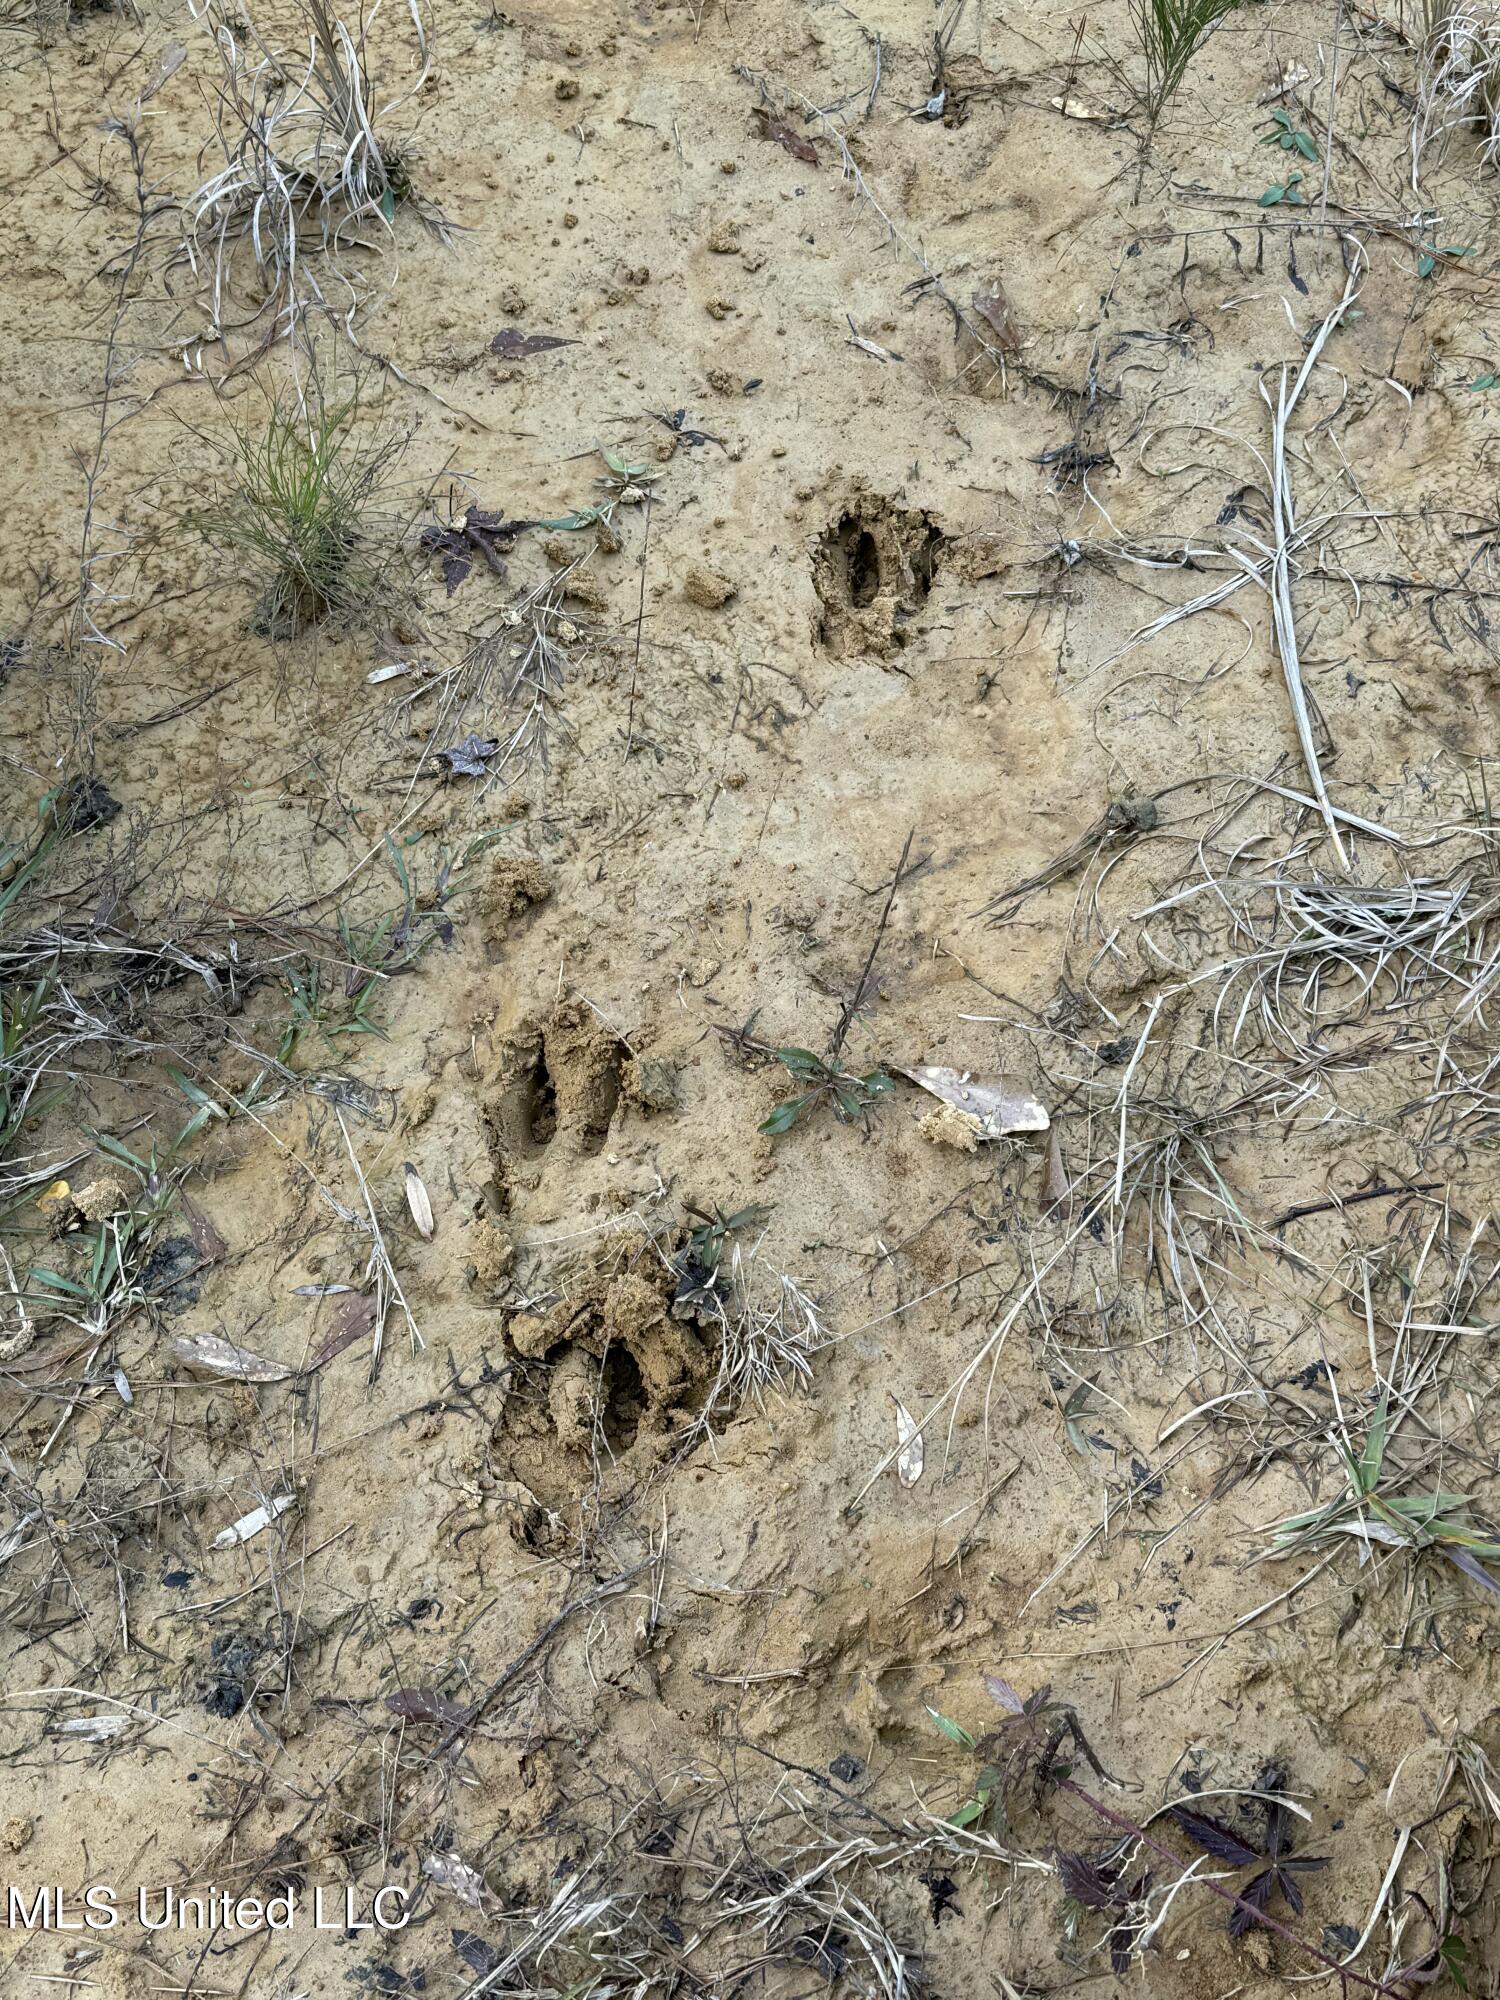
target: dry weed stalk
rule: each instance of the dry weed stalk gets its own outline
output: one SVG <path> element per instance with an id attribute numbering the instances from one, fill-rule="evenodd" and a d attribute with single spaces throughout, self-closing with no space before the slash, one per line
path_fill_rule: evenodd
<path id="1" fill-rule="evenodd" d="M 366 19 L 353 31 L 325 0 L 295 0 L 306 39 L 306 57 L 292 59 L 264 38 L 252 19 L 205 0 L 199 17 L 211 30 L 222 71 L 214 108 L 215 143 L 224 163 L 201 184 L 190 201 L 183 250 L 194 271 L 206 270 L 210 284 L 212 340 L 257 329 L 270 314 L 264 342 L 295 335 L 314 307 L 334 312 L 329 283 L 343 295 L 336 317 L 348 325 L 358 296 L 345 253 L 390 241 L 397 202 L 410 192 L 398 159 L 377 135 L 376 127 L 421 87 L 430 66 L 419 0 L 409 0 L 422 70 L 410 89 L 377 112 L 369 79 Z M 247 248 L 259 290 L 237 319 L 231 304 L 235 262 Z"/>

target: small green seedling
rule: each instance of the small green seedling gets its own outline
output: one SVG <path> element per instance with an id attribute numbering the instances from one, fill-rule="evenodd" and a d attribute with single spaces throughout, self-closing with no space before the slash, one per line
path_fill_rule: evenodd
<path id="1" fill-rule="evenodd" d="M 1500 374 L 1492 373 L 1484 373 L 1465 386 L 1471 392 L 1478 392 L 1487 391 L 1500 385 Z"/>
<path id="2" fill-rule="evenodd" d="M 1273 128 L 1261 138 L 1260 145 L 1276 147 L 1284 151 L 1297 153 L 1310 162 L 1316 163 L 1319 156 L 1315 142 L 1307 132 L 1296 127 L 1285 110 L 1278 109 L 1271 114 L 1270 123 Z"/>
<path id="3" fill-rule="evenodd" d="M 1447 245 L 1443 246 L 1429 246 L 1423 250 L 1417 265 L 1417 275 L 1419 279 L 1428 279 L 1434 274 L 1440 257 L 1459 258 L 1475 255 L 1477 245 Z"/>
<path id="4" fill-rule="evenodd" d="M 1299 190 L 1303 177 L 1300 171 L 1294 171 L 1283 182 L 1274 182 L 1260 195 L 1258 205 L 1263 209 L 1284 204 L 1291 205 L 1306 205 L 1305 198 Z"/>
<path id="5" fill-rule="evenodd" d="M 644 462 L 630 462 L 608 447 L 600 446 L 600 455 L 607 469 L 606 476 L 597 482 L 604 490 L 605 497 L 598 502 L 577 510 L 568 515 L 534 523 L 539 528 L 572 531 L 610 521 L 617 507 L 639 505 L 651 498 L 650 489 L 661 474 Z"/>
<path id="6" fill-rule="evenodd" d="M 789 1132 L 802 1116 L 822 1101 L 828 1100 L 841 1123 L 856 1123 L 878 1099 L 894 1090 L 893 1080 L 878 1067 L 862 1075 L 847 1072 L 801 1047 L 781 1047 L 773 1051 L 793 1077 L 809 1086 L 802 1093 L 778 1105 L 759 1127 L 761 1132 L 774 1137 Z"/>

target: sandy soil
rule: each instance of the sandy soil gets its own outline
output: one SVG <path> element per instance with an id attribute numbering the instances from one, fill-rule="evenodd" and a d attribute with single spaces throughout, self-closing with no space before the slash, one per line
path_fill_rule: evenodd
<path id="1" fill-rule="evenodd" d="M 1128 11 L 1024 6 L 593 4 L 492 11 L 442 0 L 422 90 L 392 115 L 413 182 L 452 240 L 398 208 L 390 243 L 346 256 L 356 348 L 318 323 L 318 367 L 361 370 L 360 434 L 404 437 L 385 564 L 416 593 L 351 628 L 268 634 L 254 572 L 195 527 L 228 487 L 234 433 L 294 378 L 290 346 L 216 334 L 205 274 L 178 254 L 220 74 L 206 29 L 170 6 L 0 30 L 5 542 L 0 561 L 6 840 L 27 841 L 48 788 L 87 773 L 122 810 L 67 837 L 5 916 L 5 937 L 63 935 L 65 981 L 102 1026 L 51 1064 L 64 1089 L 11 1149 L 42 1174 L 4 1224 L 14 1268 L 78 1277 L 101 1226 L 144 1198 L 101 1134 L 156 1162 L 161 1197 L 129 1297 L 102 1316 L 75 1294 L 5 1321 L 0 1832 L 5 1884 L 298 1893 L 404 1887 L 414 1918 L 402 1931 L 8 1933 L 0 1989 L 129 1995 L 558 1992 L 1266 1995 L 1339 1959 L 1403 1995 L 1432 1978 L 1498 1992 L 1495 1587 L 1436 1548 L 1341 1533 L 1279 1553 L 1272 1525 L 1339 1500 L 1386 1391 L 1390 1494 L 1461 1493 L 1477 1537 L 1496 1509 L 1492 1120 L 1485 1021 L 1417 950 L 1362 958 L 1341 917 L 1275 987 L 1222 968 L 1286 929 L 1214 881 L 1398 884 L 1486 862 L 1483 769 L 1495 752 L 1493 395 L 1500 185 L 1463 132 L 1431 145 L 1411 191 L 1415 24 L 1384 8 L 1245 5 L 1201 51 L 1143 158 Z M 1055 1777 L 1138 1822 L 1189 1794 L 1256 1846 L 1268 1770 L 1291 1798 L 1305 1912 L 1233 1942 L 1208 1890 L 1164 1894 L 1186 1863 L 1245 1887 L 1167 1816 L 1104 1912 L 1067 1906 L 1057 1853 L 1117 1863 L 1119 1832 Z M 1409 844 L 1351 831 L 1346 874 L 1315 809 L 1262 581 L 1137 640 L 1273 544 L 1272 406 L 1351 286 L 1289 426 L 1299 650 L 1332 799 Z M 636 468 L 604 528 L 531 527 L 448 596 L 416 533 L 476 508 L 552 523 L 606 497 L 604 446 Z M 980 1141 L 894 1065 L 1008 1077 L 1052 1114 L 1051 1132 Z M 1070 1708 L 1098 1761 L 980 1776 L 1016 1750 L 983 1675 Z M 842 1070 L 892 1079 L 847 1123 L 820 1099 L 781 1137 L 759 1128 L 801 1086 L 773 1051 L 830 1048 Z M 783 1381 L 743 1397 L 725 1370 L 725 1323 L 781 1333 Z M 541 711 L 503 694 L 538 603 L 559 676 Z M 419 67 L 411 21 L 388 9 L 369 44 L 382 105 Z M 897 1476 L 897 1404 L 926 1423 L 921 1478 Z M 259 1358 L 259 1382 L 193 1364 L 207 1335 Z M 535 1915 L 571 1895 L 574 1927 L 544 1956 Z M 1308 205 L 1260 206 L 1262 189 L 1300 163 Z M 478 776 L 440 758 L 470 732 L 496 747 Z M 491 348 L 503 328 L 569 342 L 515 359 Z M 933 29 L 947 23 L 945 103 L 931 118 Z M 1317 160 L 1259 144 L 1276 109 Z M 229 1523 L 288 1498 L 261 1533 L 216 1547 Z M 1132 1893 L 1160 1925 L 1113 1938 Z M 1493 949 L 1477 917 L 1464 984 Z"/>

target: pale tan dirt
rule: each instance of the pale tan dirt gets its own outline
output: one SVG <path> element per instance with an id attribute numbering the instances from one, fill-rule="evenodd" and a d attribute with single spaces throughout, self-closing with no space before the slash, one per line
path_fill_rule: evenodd
<path id="1" fill-rule="evenodd" d="M 1305 784 L 1264 594 L 1253 586 L 1117 661 L 1132 631 L 1219 581 L 1228 509 L 1267 535 L 1268 390 L 1343 288 L 1339 243 L 1255 202 L 1286 156 L 1259 147 L 1257 98 L 1284 64 L 1327 74 L 1333 7 L 1248 5 L 1198 58 L 1140 180 L 1117 61 L 1136 64 L 1124 8 L 1094 9 L 1081 50 L 1062 9 L 970 3 L 951 48 L 955 116 L 921 120 L 934 15 L 923 5 L 659 4 L 510 9 L 442 0 L 425 91 L 398 115 L 419 188 L 455 225 L 449 248 L 398 214 L 395 248 L 358 264 L 370 422 L 410 426 L 401 505 L 414 522 L 467 503 L 550 520 L 593 500 L 602 442 L 658 475 L 576 576 L 552 761 L 492 787 L 418 768 L 437 706 L 368 673 L 396 657 L 433 671 L 589 537 L 535 532 L 447 599 L 434 569 L 394 628 L 271 642 L 255 628 L 255 585 L 192 533 L 253 376 L 217 341 L 166 214 L 132 287 L 95 510 L 97 619 L 122 650 L 67 648 L 119 258 L 137 227 L 126 153 L 100 120 L 127 110 L 170 41 L 189 56 L 141 111 L 150 184 L 181 203 L 201 178 L 212 52 L 183 9 L 95 15 L 0 43 L 3 382 L 5 834 L 18 837 L 61 772 L 92 769 L 126 807 L 75 871 L 120 855 L 110 920 L 154 937 L 180 923 L 319 953 L 338 999 L 337 909 L 365 921 L 394 906 L 388 829 L 423 897 L 453 862 L 452 935 L 376 994 L 379 1037 L 304 1038 L 263 1114 L 212 1123 L 185 1148 L 186 1193 L 223 1242 L 186 1288 L 114 1328 L 129 1409 L 80 1332 L 54 1322 L 4 1364 L 6 1531 L 34 1485 L 46 1515 L 6 1566 L 0 1796 L 9 1883 L 419 1886 L 424 1854 L 457 1851 L 487 1882 L 485 1913 L 432 1886 L 402 1934 L 0 1939 L 0 1992 L 299 1994 L 463 1992 L 455 1928 L 498 1946 L 621 1826 L 602 1877 L 674 1917 L 653 1993 L 697 1919 L 679 1902 L 681 1857 L 765 1800 L 775 1754 L 898 1817 L 961 1805 L 977 1767 L 927 1716 L 993 1729 L 984 1672 L 1071 1703 L 1129 1813 L 1281 1763 L 1312 1817 L 1302 1937 L 1366 1923 L 1403 1827 L 1419 1825 L 1364 1970 L 1419 1961 L 1449 1871 L 1474 1994 L 1500 1991 L 1492 1822 L 1440 1779 L 1455 1731 L 1500 1754 L 1495 1598 L 1439 1560 L 1356 1549 L 1255 1564 L 1269 1523 L 1339 1494 L 1325 1358 L 1351 1408 L 1372 1385 L 1367 1327 L 1333 1279 L 1351 1249 L 1424 1235 L 1430 1211 L 1375 1202 L 1269 1229 L 1291 1207 L 1403 1177 L 1444 1186 L 1466 1233 L 1493 1205 L 1492 1153 L 1405 1108 L 1431 1086 L 1418 1057 L 1329 1076 L 1293 1120 L 1250 1111 L 1216 1152 L 1260 1243 L 1215 1239 L 1225 1344 L 1165 1308 L 1137 1227 L 1123 1257 L 1049 1210 L 1045 1139 L 960 1149 L 923 1136 L 933 1102 L 905 1083 L 853 1126 L 820 1112 L 775 1142 L 758 1131 L 789 1079 L 717 1030 L 822 1049 L 859 975 L 907 831 L 913 851 L 848 1057 L 1012 1072 L 1055 1109 L 1066 1173 L 1114 1158 L 1108 1094 L 1163 982 L 1223 953 L 1208 919 L 1142 935 L 1134 915 L 1184 882 L 1238 775 Z M 1500 185 L 1459 138 L 1423 185 L 1439 241 L 1478 248 L 1423 282 L 1408 230 L 1411 51 L 1391 18 L 1345 8 L 1333 214 L 1373 219 L 1360 317 L 1337 335 L 1298 424 L 1303 512 L 1341 514 L 1298 598 L 1302 653 L 1344 808 L 1421 832 L 1455 819 L 1499 723 L 1486 537 L 1494 532 L 1494 400 L 1463 386 L 1496 363 Z M 950 1860 L 958 1910 L 936 1920 L 927 1860 L 882 1875 L 885 1918 L 934 1996 L 1105 1991 L 1263 1997 L 1311 1966 L 1283 1941 L 1226 1939 L 1222 1906 L 1184 1890 L 1145 1960 L 1116 1981 L 1091 1916 L 1070 1940 L 1051 1872 Z M 190 975 L 131 1003 L 135 1053 L 97 1053 L 45 1133 L 78 1188 L 113 1170 L 79 1128 L 165 1145 L 187 1114 L 165 1064 L 242 1092 L 288 1018 L 285 980 L 260 979 L 230 1012 Z M 796 1278 L 833 1334 L 808 1388 L 692 1431 L 717 1365 L 713 1330 L 671 1311 L 686 1204 L 768 1211 L 741 1235 L 755 1286 Z M 354 1149 L 424 1347 L 393 1304 L 373 1385 L 367 1332 L 305 1376 L 256 1388 L 189 1374 L 171 1342 L 206 1331 L 299 1370 L 333 1331 L 369 1254 Z M 1424 1476 L 1497 1513 L 1493 1364 L 1482 1300 L 1438 1398 L 1452 1453 Z M 1155 793 L 1162 821 L 1093 893 L 1074 872 L 995 926 L 973 912 L 1071 847 L 1117 799 Z M 843 110 L 871 199 L 765 136 L 741 67 Z M 630 1578 L 548 1637 L 464 1740 L 389 1712 L 397 1688 L 482 1693 L 569 1604 Z M 901 1487 L 891 1397 L 921 1414 L 954 1383 L 1041 1264 L 1049 1274 Z M 1224 1102 L 1259 1072 L 1199 1056 L 1212 986 L 1180 1017 L 1161 1095 Z M 1019 1790 L 1007 1846 L 1034 1859 L 1107 1840 L 1077 1801 Z M 922 280 L 917 245 L 961 307 L 1002 283 L 1023 343 L 1007 381 Z M 1282 854 L 1315 819 L 1262 794 L 1219 843 Z M 722 1992 L 824 1993 L 829 1963 L 786 1955 L 729 1979 Z M 410 24 L 391 11 L 373 31 L 382 103 L 412 72 Z M 279 1487 L 299 1504 L 256 1541 L 216 1552 L 214 1535 Z M 692 1771 L 722 1776 L 718 1807 L 627 1814 Z M 63 1255 L 34 1202 L 6 1238 L 20 1267 Z M 504 326 L 576 342 L 519 362 L 489 351 Z M 109 1711 L 130 1725 L 104 1746 L 55 1733 L 65 1719 Z M 1075 441 L 1104 455 L 1083 488 L 1044 456 Z M 409 1220 L 404 1162 L 430 1192 L 433 1239 Z M 1315 83 L 1295 114 L 1321 141 L 1328 91 Z M 643 413 L 685 410 L 692 446 Z M 1258 1391 L 1166 1434 L 1202 1402 Z M 460 729 L 504 735 L 481 701 Z M 881 95 L 860 121 L 879 33 Z"/>

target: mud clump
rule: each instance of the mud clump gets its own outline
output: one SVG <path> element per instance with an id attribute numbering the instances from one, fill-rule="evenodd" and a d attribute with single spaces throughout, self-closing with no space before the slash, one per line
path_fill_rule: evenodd
<path id="1" fill-rule="evenodd" d="M 564 1468 L 558 1446 L 579 1473 L 601 1445 L 617 1459 L 640 1445 L 651 1455 L 679 1432 L 682 1414 L 694 1408 L 709 1377 L 711 1357 L 705 1344 L 670 1312 L 674 1278 L 668 1269 L 589 1272 L 545 1314 L 517 1314 L 510 1323 L 509 1340 L 522 1360 L 544 1367 L 543 1400 L 513 1398 L 506 1411 L 517 1423 L 517 1470 L 539 1494 Z M 547 1446 L 541 1453 L 525 1448 L 532 1442 Z"/>
<path id="2" fill-rule="evenodd" d="M 552 891 L 550 878 L 542 864 L 532 856 L 499 855 L 495 860 L 482 896 L 481 913 L 487 944 L 494 950 L 507 929 L 518 919 L 550 897 Z"/>
<path id="3" fill-rule="evenodd" d="M 702 608 L 713 610 L 722 609 L 737 593 L 737 587 L 731 579 L 707 565 L 695 562 L 687 571 L 683 585 L 683 594 L 692 603 Z"/>
<path id="4" fill-rule="evenodd" d="M 908 643 L 912 626 L 930 592 L 944 538 L 925 511 L 902 508 L 879 495 L 856 495 L 820 536 L 813 555 L 813 583 L 822 607 L 817 632 L 819 643 L 835 657 L 861 656 L 888 657 Z"/>

